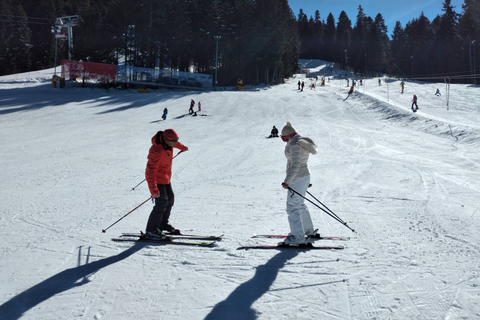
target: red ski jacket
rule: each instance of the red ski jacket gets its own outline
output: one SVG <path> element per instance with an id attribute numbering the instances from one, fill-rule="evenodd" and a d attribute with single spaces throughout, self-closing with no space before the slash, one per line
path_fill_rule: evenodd
<path id="1" fill-rule="evenodd" d="M 163 141 L 163 137 L 161 136 L 161 132 L 158 132 L 152 139 L 152 145 L 149 151 L 147 164 L 145 174 L 149 189 L 152 195 L 159 192 L 156 184 L 169 184 L 172 174 L 172 169 L 173 149 L 168 147 Z M 180 149 L 182 151 L 188 150 L 181 142 L 177 142 L 174 148 Z M 160 134 L 159 138 L 157 139 L 158 134 Z"/>

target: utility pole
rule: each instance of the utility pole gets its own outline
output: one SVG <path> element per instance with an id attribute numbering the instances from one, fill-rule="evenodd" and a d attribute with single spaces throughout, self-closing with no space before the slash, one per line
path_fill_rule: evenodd
<path id="1" fill-rule="evenodd" d="M 221 38 L 221 36 L 214 36 L 214 37 L 216 40 L 216 55 L 215 72 L 215 90 L 216 90 L 218 82 L 218 43 Z"/>
<path id="2" fill-rule="evenodd" d="M 473 76 L 474 84 L 476 84 L 476 55 L 475 48 L 476 40 L 474 40 L 472 41 L 473 51 Z"/>
<path id="3" fill-rule="evenodd" d="M 348 60 L 347 49 L 345 49 L 345 69 L 349 68 L 348 67 Z"/>

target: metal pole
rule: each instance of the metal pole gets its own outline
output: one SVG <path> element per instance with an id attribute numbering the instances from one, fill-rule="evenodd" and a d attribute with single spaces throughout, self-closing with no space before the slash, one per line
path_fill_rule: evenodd
<path id="1" fill-rule="evenodd" d="M 470 74 L 473 75 L 473 64 L 472 59 L 473 61 L 472 56 L 472 44 L 470 40 L 468 41 L 469 49 L 469 60 Z M 472 79 L 472 83 L 474 83 L 474 79 Z"/>
<path id="2" fill-rule="evenodd" d="M 446 87 L 446 100 L 447 110 L 449 110 L 449 96 L 450 82 L 450 78 L 448 77 L 443 78 L 445 79 Z M 447 81 L 448 78 L 448 83 Z"/>
<path id="3" fill-rule="evenodd" d="M 151 199 L 153 198 L 151 197 L 149 197 L 149 198 L 130 211 L 115 222 L 106 228 L 101 230 L 104 234 L 106 231 L 107 230 L 130 214 Z"/>
<path id="4" fill-rule="evenodd" d="M 386 79 L 384 80 L 387 86 L 387 101 L 389 101 L 389 86 L 387 80 Z"/>
<path id="5" fill-rule="evenodd" d="M 55 34 L 55 59 L 54 68 L 54 72 L 55 82 L 56 80 L 56 74 L 57 58 L 57 42 L 58 40 Z"/>
<path id="6" fill-rule="evenodd" d="M 472 41 L 473 49 L 473 72 L 474 80 L 474 84 L 476 84 L 476 52 L 475 51 L 476 47 L 475 49 L 476 40 L 474 40 Z"/>
<path id="7" fill-rule="evenodd" d="M 70 24 L 68 27 L 68 56 L 70 61 L 72 61 L 72 27 Z"/>
<path id="8" fill-rule="evenodd" d="M 216 40 L 216 56 L 215 73 L 215 89 L 216 89 L 218 82 L 218 43 L 221 36 L 214 36 L 214 37 Z"/>

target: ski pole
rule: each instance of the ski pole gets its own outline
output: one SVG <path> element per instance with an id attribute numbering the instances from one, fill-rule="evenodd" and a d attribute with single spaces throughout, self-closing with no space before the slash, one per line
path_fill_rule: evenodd
<path id="1" fill-rule="evenodd" d="M 102 229 L 102 232 L 105 233 L 106 231 L 107 230 L 117 223 L 123 219 L 131 213 L 137 209 L 151 199 L 153 198 L 151 197 L 149 197 L 149 198 L 133 209 L 126 214 L 115 222 L 105 229 Z"/>
<path id="2" fill-rule="evenodd" d="M 339 219 L 341 220 L 335 213 L 319 200 L 309 192 L 307 190 L 307 194 L 309 195 L 319 203 L 327 210 L 333 215 Z"/>
<path id="3" fill-rule="evenodd" d="M 298 195 L 304 199 L 308 201 L 324 212 L 331 217 L 337 221 L 342 224 L 353 232 L 355 232 L 355 230 L 348 226 L 346 222 L 345 222 L 340 218 L 336 215 L 329 212 L 301 194 L 296 191 L 290 187 L 287 189 Z"/>
<path id="4" fill-rule="evenodd" d="M 172 159 L 172 160 L 176 158 L 177 156 L 183 152 L 185 151 L 183 150 L 181 150 L 181 151 L 176 154 L 178 155 L 175 155 Z"/>
<path id="5" fill-rule="evenodd" d="M 132 191 L 141 184 L 147 180 L 145 179 L 143 180 L 134 187 L 133 186 Z M 172 159 L 172 160 L 176 158 L 180 153 L 184 152 L 183 150 L 176 154 Z"/>
<path id="6" fill-rule="evenodd" d="M 145 181 L 147 180 L 145 179 L 143 180 L 134 187 L 133 186 L 132 190 L 135 190 L 136 186 L 137 187 Z"/>

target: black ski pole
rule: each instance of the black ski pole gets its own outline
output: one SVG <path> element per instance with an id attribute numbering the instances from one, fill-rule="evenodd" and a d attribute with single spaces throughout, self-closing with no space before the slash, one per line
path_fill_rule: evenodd
<path id="1" fill-rule="evenodd" d="M 319 200 L 309 192 L 307 190 L 307 194 L 309 195 L 319 203 L 327 210 L 333 215 L 339 219 L 341 220 L 335 213 Z"/>
<path id="2" fill-rule="evenodd" d="M 355 232 L 355 230 L 348 226 L 347 223 L 337 216 L 336 215 L 329 212 L 301 194 L 299 193 L 295 190 L 290 187 L 287 189 L 298 195 L 304 199 L 308 201 L 321 210 L 331 217 L 337 221 L 342 224 L 353 232 Z"/>
<path id="3" fill-rule="evenodd" d="M 117 223 L 123 219 L 131 213 L 137 209 L 151 199 L 153 198 L 151 197 L 149 197 L 149 198 L 133 209 L 126 214 L 115 222 L 108 227 L 104 229 L 102 229 L 102 232 L 105 233 L 106 231 L 107 230 Z"/>
<path id="4" fill-rule="evenodd" d="M 143 180 L 134 187 L 133 186 L 132 190 L 135 190 L 136 186 L 137 187 L 145 181 L 147 180 L 145 179 Z"/>

